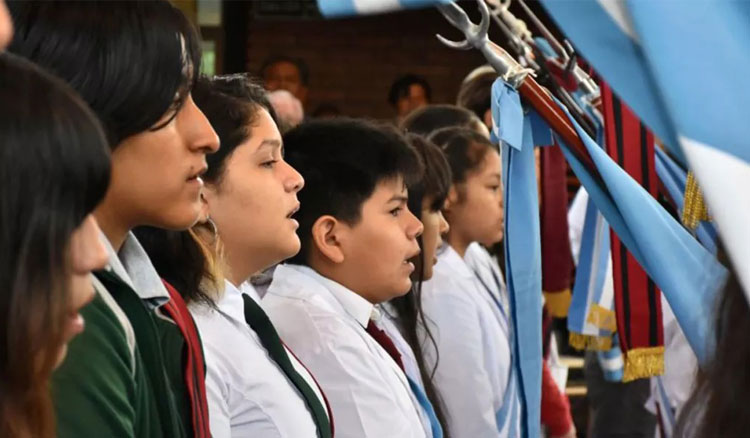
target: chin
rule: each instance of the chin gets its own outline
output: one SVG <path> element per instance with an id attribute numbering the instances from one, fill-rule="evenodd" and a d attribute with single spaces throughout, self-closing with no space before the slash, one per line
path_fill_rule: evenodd
<path id="1" fill-rule="evenodd" d="M 66 357 L 68 349 L 67 344 L 63 344 L 59 349 L 57 359 L 54 367 L 55 369 L 62 365 L 63 362 Z"/>

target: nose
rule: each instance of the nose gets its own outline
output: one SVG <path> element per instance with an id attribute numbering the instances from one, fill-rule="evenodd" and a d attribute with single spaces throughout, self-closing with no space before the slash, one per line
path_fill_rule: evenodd
<path id="1" fill-rule="evenodd" d="M 286 191 L 296 193 L 300 191 L 304 186 L 305 182 L 304 179 L 300 173 L 285 161 L 283 163 L 287 169 L 286 176 L 284 180 L 285 188 Z"/>
<path id="2" fill-rule="evenodd" d="M 415 239 L 423 233 L 424 228 L 423 224 L 410 210 L 406 209 L 406 211 L 408 214 L 408 220 L 409 222 L 407 226 L 407 235 L 409 239 Z"/>
<path id="3" fill-rule="evenodd" d="M 443 214 L 441 210 L 438 214 L 439 214 L 439 233 L 441 236 L 447 234 L 450 229 L 450 226 Z"/>
<path id="4" fill-rule="evenodd" d="M 219 138 L 207 118 L 194 102 L 191 95 L 188 96 L 181 110 L 184 114 L 180 128 L 184 127 L 184 134 L 191 150 L 198 151 L 206 154 L 216 152 L 219 148 Z"/>
<path id="5" fill-rule="evenodd" d="M 71 237 L 71 245 L 73 270 L 79 274 L 87 274 L 92 271 L 103 269 L 107 264 L 109 260 L 109 256 L 105 246 L 101 239 L 101 232 L 97 222 L 93 215 L 88 215 L 80 226 L 76 229 Z"/>

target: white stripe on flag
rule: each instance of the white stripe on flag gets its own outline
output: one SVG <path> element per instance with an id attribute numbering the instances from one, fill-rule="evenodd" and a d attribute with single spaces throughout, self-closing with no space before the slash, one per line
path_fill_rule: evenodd
<path id="1" fill-rule="evenodd" d="M 353 2 L 358 14 L 375 14 L 403 9 L 403 6 L 399 0 L 353 0 Z"/>
<path id="2" fill-rule="evenodd" d="M 622 354 L 618 354 L 615 358 L 606 358 L 600 357 L 600 364 L 603 370 L 608 371 L 615 371 L 624 367 L 624 364 Z"/>
<path id="3" fill-rule="evenodd" d="M 732 261 L 739 280 L 750 302 L 750 195 L 746 192 L 750 184 L 750 164 L 734 156 L 700 142 L 681 136 L 679 140 L 691 167 L 694 172 L 708 204 L 710 212 L 714 219 L 725 247 Z"/>
<path id="4" fill-rule="evenodd" d="M 639 42 L 638 37 L 633 27 L 631 18 L 626 8 L 626 3 L 622 0 L 596 0 L 602 8 L 625 34 L 626 34 L 635 42 Z"/>

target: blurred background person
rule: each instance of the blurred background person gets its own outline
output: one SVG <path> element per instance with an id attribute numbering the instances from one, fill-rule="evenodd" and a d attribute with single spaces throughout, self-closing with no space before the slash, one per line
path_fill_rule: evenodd
<path id="1" fill-rule="evenodd" d="M 420 76 L 409 73 L 402 76 L 396 79 L 391 86 L 388 97 L 388 101 L 392 107 L 396 110 L 396 117 L 398 124 L 402 121 L 404 117 L 414 110 L 425 106 L 431 103 L 432 91 L 430 86 L 426 79 Z"/>

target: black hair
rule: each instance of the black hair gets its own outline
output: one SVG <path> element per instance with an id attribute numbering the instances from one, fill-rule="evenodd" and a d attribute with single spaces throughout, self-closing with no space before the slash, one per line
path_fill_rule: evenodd
<path id="1" fill-rule="evenodd" d="M 750 407 L 746 388 L 750 385 L 750 345 L 747 341 L 747 334 L 750 329 L 750 310 L 747 297 L 740 283 L 735 270 L 731 270 L 727 281 L 715 304 L 713 327 L 713 353 L 704 367 L 699 370 L 691 395 L 680 413 L 675 430 L 674 437 L 704 438 L 745 436 L 750 428 Z M 720 261 L 726 257 L 721 249 L 719 255 Z"/>
<path id="2" fill-rule="evenodd" d="M 97 1 L 93 0 L 63 1 L 40 0 L 36 1 L 10 1 L 8 5 L 16 27 L 15 36 L 8 50 L 32 61 L 61 78 L 73 87 L 89 105 L 102 122 L 111 147 L 116 147 L 123 139 L 140 132 L 159 129 L 175 116 L 189 94 L 200 66 L 200 47 L 199 38 L 193 26 L 181 12 L 165 0 Z M 171 118 L 155 127 L 169 112 Z"/>
<path id="3" fill-rule="evenodd" d="M 109 150 L 100 124 L 86 104 L 66 85 L 27 61 L 6 53 L 0 53 L 0 108 L 0 433 L 1 436 L 53 437 L 55 428 L 48 380 L 57 361 L 69 312 L 68 279 L 70 264 L 68 249 L 72 233 L 102 200 L 108 187 L 110 175 Z"/>
<path id="4" fill-rule="evenodd" d="M 442 128 L 458 126 L 473 129 L 479 131 L 485 124 L 469 110 L 454 105 L 444 104 L 438 105 L 428 105 L 415 110 L 405 117 L 400 126 L 403 130 L 407 132 L 425 136 L 429 136 L 432 132 Z"/>
<path id="5" fill-rule="evenodd" d="M 201 77 L 193 90 L 193 97 L 198 106 L 204 113 L 219 137 L 221 147 L 216 153 L 205 156 L 209 167 L 203 178 L 207 183 L 220 184 L 227 161 L 235 150 L 250 137 L 260 109 L 266 109 L 275 120 L 275 116 L 264 89 L 246 74 L 234 74 L 209 78 Z M 195 302 L 215 306 L 214 299 L 204 290 L 205 280 L 218 284 L 215 261 L 219 256 L 220 242 L 205 243 L 201 235 L 212 234 L 217 238 L 214 230 L 208 225 L 198 225 L 187 231 L 171 231 L 149 227 L 140 227 L 133 231 L 148 254 L 158 273 L 178 291 L 187 303 Z"/>
<path id="6" fill-rule="evenodd" d="M 478 75 L 463 83 L 460 88 L 457 98 L 457 106 L 468 109 L 474 113 L 483 122 L 486 111 L 491 108 L 491 94 L 492 86 L 497 79 L 497 74 L 493 71 L 488 71 Z"/>
<path id="7" fill-rule="evenodd" d="M 297 69 L 299 73 L 302 85 L 307 86 L 309 83 L 309 71 L 307 65 L 302 59 L 285 55 L 272 55 L 264 60 L 259 71 L 259 76 L 265 80 L 266 71 L 274 64 L 285 62 L 293 64 Z"/>
<path id="8" fill-rule="evenodd" d="M 227 160 L 238 146 L 247 140 L 251 135 L 253 127 L 257 121 L 258 111 L 262 108 L 269 112 L 272 118 L 276 123 L 276 115 L 267 97 L 267 93 L 258 82 L 246 74 L 231 74 L 233 75 L 215 76 L 211 78 L 201 77 L 193 91 L 193 97 L 198 107 L 202 110 L 219 137 L 221 146 L 217 152 L 207 155 L 208 171 L 202 176 L 206 182 L 219 184 Z"/>
<path id="9" fill-rule="evenodd" d="M 286 161 L 302 175 L 306 182 L 306 187 L 298 195 L 301 207 L 295 216 L 300 224 L 298 231 L 301 243 L 301 251 L 291 259 L 290 263 L 307 264 L 311 246 L 311 233 L 314 222 L 323 215 L 331 215 L 348 224 L 355 225 L 361 218 L 362 205 L 373 193 L 380 182 L 401 176 L 408 187 L 421 173 L 421 163 L 414 150 L 396 129 L 384 125 L 380 126 L 367 121 L 345 118 L 327 119 L 301 124 L 284 135 Z"/>
<path id="10" fill-rule="evenodd" d="M 425 93 L 425 97 L 429 103 L 432 97 L 432 91 L 430 85 L 424 77 L 412 74 L 406 74 L 396 79 L 392 84 L 388 96 L 388 102 L 395 107 L 398 101 L 403 98 L 409 96 L 409 90 L 412 85 L 418 85 L 422 87 Z"/>
<path id="11" fill-rule="evenodd" d="M 451 168 L 451 173 L 454 184 L 465 182 L 468 174 L 478 169 L 482 162 L 488 151 L 493 150 L 498 151 L 498 147 L 492 143 L 484 136 L 471 129 L 458 127 L 450 127 L 437 130 L 428 138 L 436 144 L 441 147 L 447 158 Z"/>
<path id="12" fill-rule="evenodd" d="M 422 284 L 424 280 L 424 267 L 426 263 L 423 250 L 414 260 L 415 270 L 412 276 L 412 288 L 407 294 L 394 298 L 389 301 L 397 311 L 397 318 L 402 334 L 414 353 L 427 396 L 431 401 L 437 417 L 443 428 L 447 433 L 447 420 L 441 398 L 433 379 L 439 360 L 439 356 L 432 370 L 428 370 L 424 357 L 424 349 L 418 334 L 421 328 L 427 336 L 427 340 L 436 348 L 436 341 L 427 323 L 422 307 Z M 418 219 L 422 220 L 422 205 L 424 199 L 431 199 L 430 209 L 437 211 L 441 210 L 450 189 L 452 179 L 449 165 L 444 155 L 437 146 L 420 136 L 411 134 L 406 138 L 417 153 L 424 165 L 424 171 L 421 178 L 408 187 L 409 193 L 408 208 Z M 422 236 L 417 237 L 421 249 L 423 246 Z"/>

